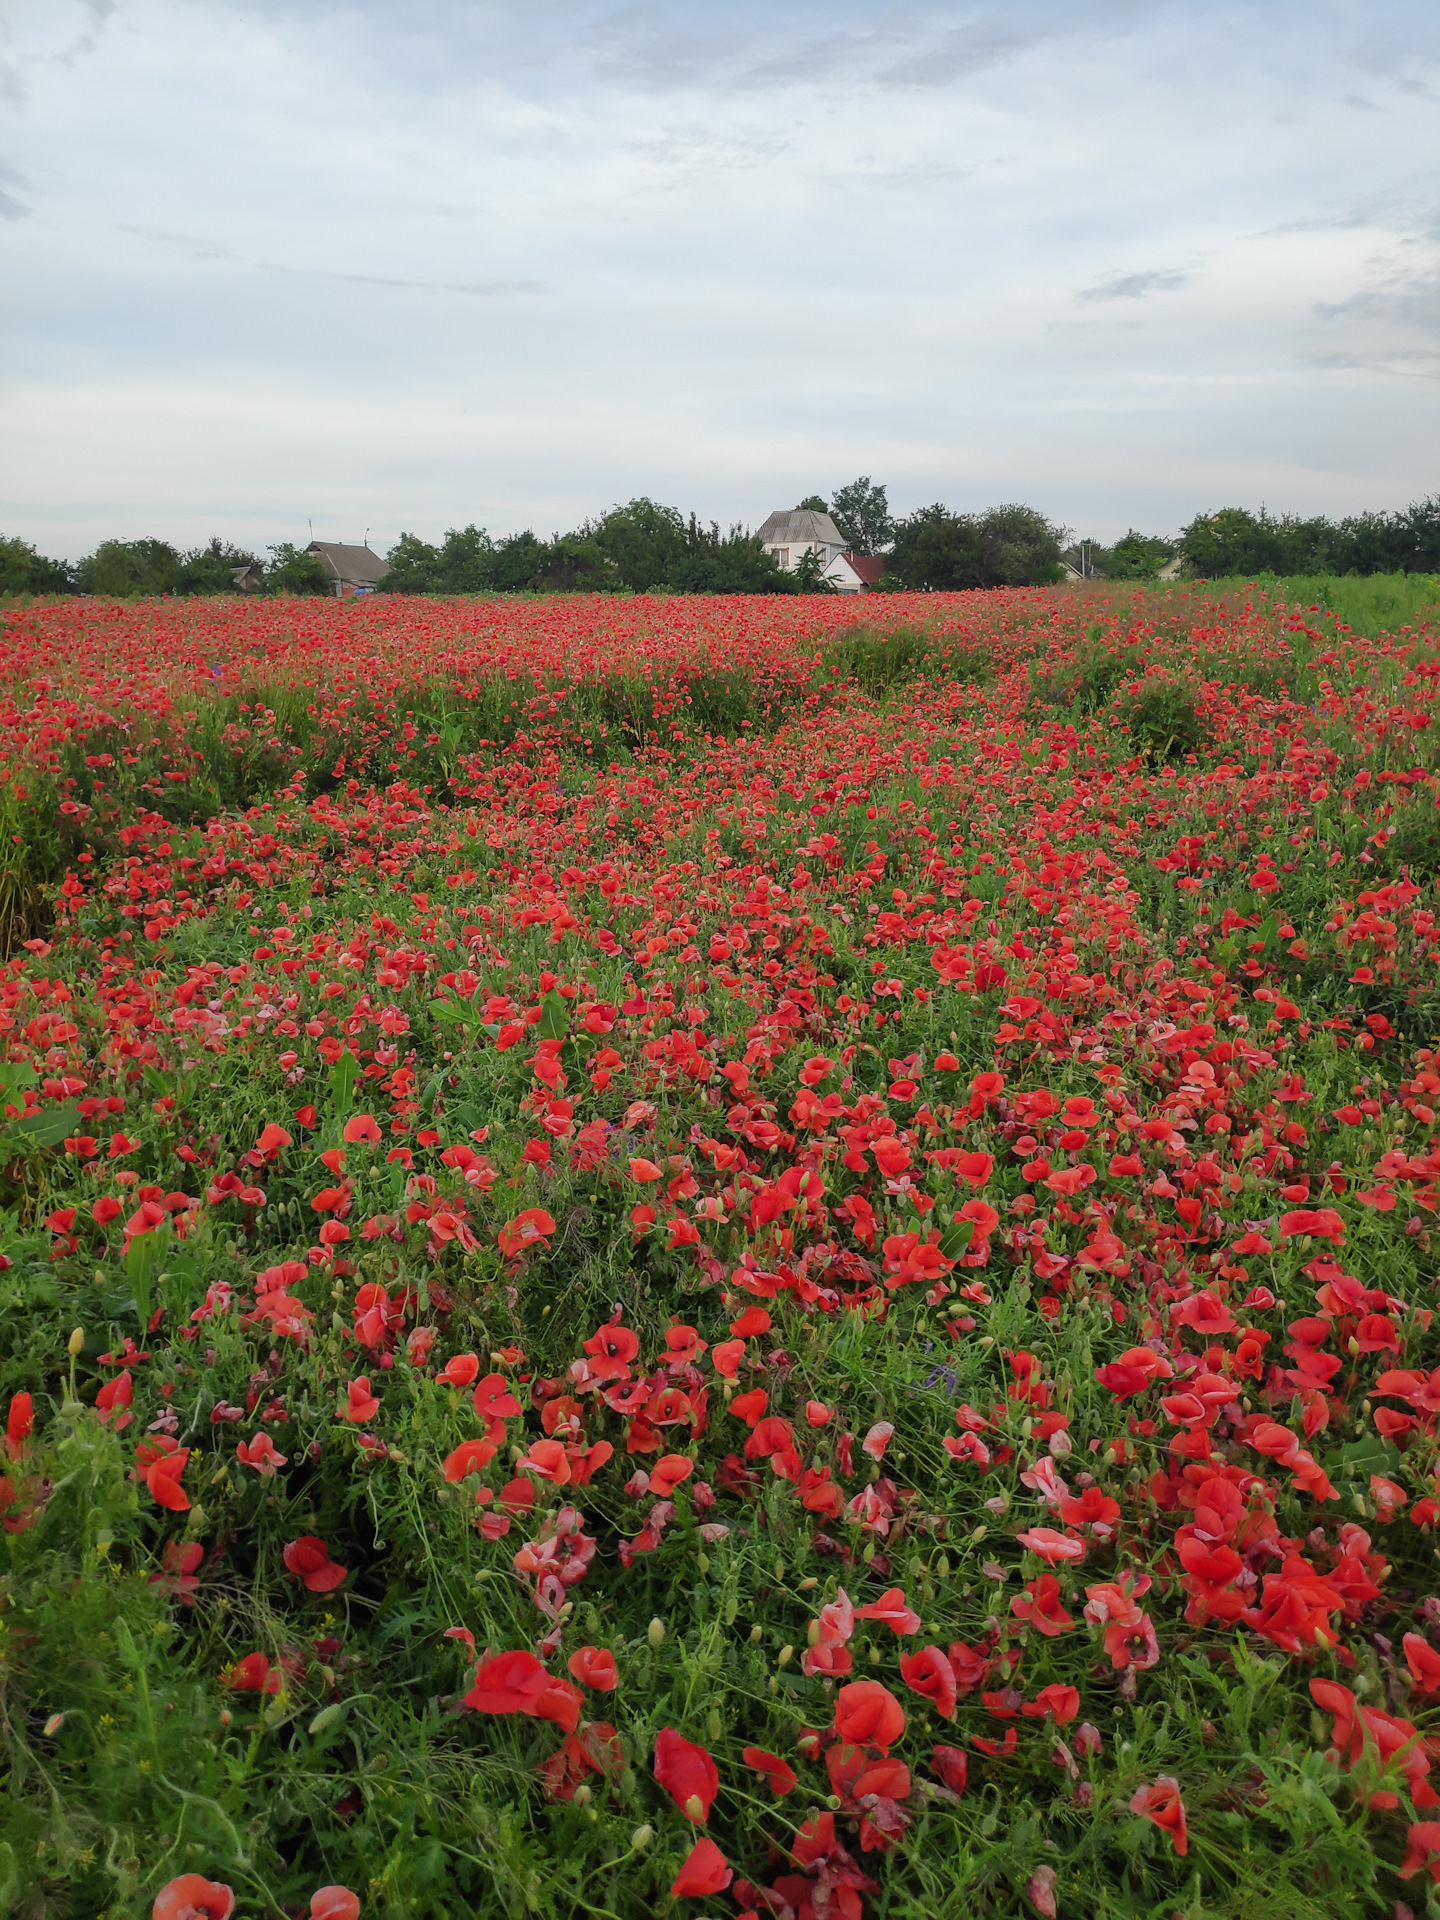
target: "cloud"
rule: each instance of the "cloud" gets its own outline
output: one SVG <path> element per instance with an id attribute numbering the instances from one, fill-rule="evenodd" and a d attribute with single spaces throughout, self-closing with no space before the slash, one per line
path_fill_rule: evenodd
<path id="1" fill-rule="evenodd" d="M 1139 300 L 1152 293 L 1178 290 L 1189 282 L 1191 275 L 1186 271 L 1175 269 L 1158 269 L 1113 276 L 1077 293 L 1076 298 L 1083 302 L 1100 302 L 1120 300 Z"/>
<path id="2" fill-rule="evenodd" d="M 229 264 L 254 272 L 302 276 L 322 280 L 403 290 L 449 293 L 486 298 L 545 293 L 547 289 L 540 281 L 525 279 L 474 281 L 448 281 L 336 269 L 251 258 L 196 236 L 122 224 L 116 230 L 158 243 L 198 262 Z"/>
<path id="3" fill-rule="evenodd" d="M 24 187 L 26 183 L 22 174 L 16 169 L 0 161 L 0 218 L 10 222 L 21 220 L 30 214 L 32 208 L 7 189 Z"/>

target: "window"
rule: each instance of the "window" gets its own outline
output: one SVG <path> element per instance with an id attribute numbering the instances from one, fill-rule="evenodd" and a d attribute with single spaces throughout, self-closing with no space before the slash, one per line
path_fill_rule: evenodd
<path id="1" fill-rule="evenodd" d="M 777 566 L 783 569 L 788 569 L 790 562 L 789 548 L 776 548 L 772 549 Z"/>

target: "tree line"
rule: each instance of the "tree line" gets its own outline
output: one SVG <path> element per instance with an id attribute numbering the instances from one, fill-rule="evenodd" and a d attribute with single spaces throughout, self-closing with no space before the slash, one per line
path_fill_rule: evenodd
<path id="1" fill-rule="evenodd" d="M 1230 508 L 1197 515 L 1173 538 L 1131 531 L 1111 545 L 1088 541 L 1067 546 L 1071 534 L 1031 507 L 1012 503 L 969 514 L 937 503 L 898 517 L 890 513 L 886 487 L 863 475 L 831 496 L 809 495 L 797 505 L 829 513 L 853 552 L 885 560 L 882 589 L 955 590 L 1044 584 L 1064 578 L 1068 567 L 1110 580 L 1146 580 L 1177 557 L 1185 577 L 1440 572 L 1440 494 L 1393 512 L 1369 512 L 1335 521 Z M 751 531 L 737 523 L 725 531 L 642 496 L 546 541 L 529 530 L 497 539 L 475 525 L 450 529 L 437 544 L 405 531 L 392 546 L 380 591 L 421 594 L 552 592 L 789 593 L 830 591 L 817 564 L 781 571 Z M 76 564 L 48 558 L 20 539 L 0 537 L 0 594 L 82 593 L 118 597 L 232 593 L 237 570 L 251 568 L 262 592 L 325 596 L 334 586 L 317 557 L 290 543 L 272 544 L 267 559 L 217 538 L 186 552 L 161 539 L 107 540 Z"/>

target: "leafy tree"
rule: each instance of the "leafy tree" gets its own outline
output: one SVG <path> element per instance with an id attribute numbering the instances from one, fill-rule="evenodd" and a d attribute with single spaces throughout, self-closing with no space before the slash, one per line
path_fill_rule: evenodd
<path id="1" fill-rule="evenodd" d="M 265 582 L 267 592 L 306 596 L 327 595 L 333 593 L 333 583 L 318 557 L 288 542 L 281 542 L 269 546 L 270 563 Z"/>
<path id="2" fill-rule="evenodd" d="M 986 575 L 981 584 L 988 586 L 1032 586 L 1052 583 L 1063 577 L 1061 546 L 1063 530 L 1049 523 L 1039 511 L 1016 503 L 988 509 L 976 522 Z"/>
<path id="3" fill-rule="evenodd" d="M 772 554 L 743 526 L 733 525 L 723 537 L 716 522 L 705 528 L 692 513 L 687 529 L 687 550 L 671 570 L 665 585 L 674 592 L 794 594 L 798 589 L 794 575 L 778 567 Z"/>
<path id="4" fill-rule="evenodd" d="M 686 522 L 676 509 L 662 506 L 643 496 L 606 514 L 594 530 L 595 541 L 616 570 L 616 584 L 638 593 L 669 583 L 673 573 L 686 554 L 689 544 Z"/>
<path id="5" fill-rule="evenodd" d="M 620 583 L 618 566 L 600 544 L 594 532 L 585 527 L 575 532 L 556 536 L 545 550 L 535 575 L 535 583 L 546 591 L 602 592 L 615 589 Z"/>
<path id="6" fill-rule="evenodd" d="M 938 503 L 917 510 L 896 524 L 891 568 L 906 586 L 946 592 L 984 586 L 982 553 L 974 516 L 953 514 L 942 504 Z"/>
<path id="7" fill-rule="evenodd" d="M 495 548 L 495 586 L 498 591 L 516 591 L 535 588 L 540 584 L 539 573 L 550 549 L 531 530 L 527 530 L 501 540 Z"/>
<path id="8" fill-rule="evenodd" d="M 812 547 L 803 552 L 798 563 L 791 571 L 795 592 L 828 594 L 839 591 L 825 576 L 826 559 Z"/>
<path id="9" fill-rule="evenodd" d="M 421 594 L 438 591 L 437 583 L 440 567 L 440 551 L 414 534 L 402 532 L 387 554 L 388 572 L 378 584 L 379 591 L 408 594 Z"/>
<path id="10" fill-rule="evenodd" d="M 810 495 L 801 500 L 794 511 L 804 511 L 811 510 L 824 513 L 830 511 L 825 499 L 818 495 Z"/>
<path id="11" fill-rule="evenodd" d="M 384 591 L 403 593 L 474 594 L 494 589 L 496 548 L 486 531 L 471 524 L 463 529 L 449 529 L 438 549 L 413 534 L 402 533 L 387 555 L 389 571 L 378 585 Z"/>
<path id="12" fill-rule="evenodd" d="M 955 514 L 939 503 L 919 510 L 896 524 L 892 568 L 908 586 L 936 590 L 949 590 L 1047 584 L 1062 577 L 1061 532 L 1034 509 L 1016 504 L 995 507 L 980 515 Z"/>
<path id="13" fill-rule="evenodd" d="M 234 591 L 233 571 L 248 566 L 259 566 L 258 556 L 229 544 L 214 535 L 205 547 L 192 550 L 182 556 L 175 591 L 185 594 L 226 594 Z"/>
<path id="14" fill-rule="evenodd" d="M 0 594 L 62 594 L 74 591 L 73 570 L 68 562 L 51 559 L 38 553 L 34 547 L 20 539 L 0 536 Z"/>
<path id="15" fill-rule="evenodd" d="M 168 542 L 156 539 L 143 539 L 131 541 L 113 540 L 103 541 L 92 554 L 82 559 L 75 572 L 81 591 L 108 598 L 131 598 L 172 593 L 178 590 L 182 562 L 180 553 Z"/>
<path id="16" fill-rule="evenodd" d="M 1098 565 L 1105 577 L 1117 580 L 1155 579 L 1162 567 L 1174 557 L 1176 550 L 1175 542 L 1158 536 L 1146 536 L 1131 528 L 1112 548 L 1099 550 Z"/>
<path id="17" fill-rule="evenodd" d="M 855 552 L 864 555 L 877 555 L 889 546 L 894 537 L 895 524 L 889 510 L 885 485 L 873 484 L 868 476 L 862 476 L 836 492 L 830 509 L 836 525 Z"/>

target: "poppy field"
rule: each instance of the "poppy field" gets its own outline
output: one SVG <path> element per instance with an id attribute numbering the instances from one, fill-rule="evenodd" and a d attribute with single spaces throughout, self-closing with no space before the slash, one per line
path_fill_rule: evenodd
<path id="1" fill-rule="evenodd" d="M 1440 1912 L 1440 1055 L 1440 614 L 1374 634 L 1258 593 L 1054 589 L 950 595 L 229 603 L 37 603 L 0 614 L 0 1416 L 0 1913 L 116 1920 L 693 1915 L 701 1920 L 935 1920 L 935 1916 L 1400 1916 Z"/>

